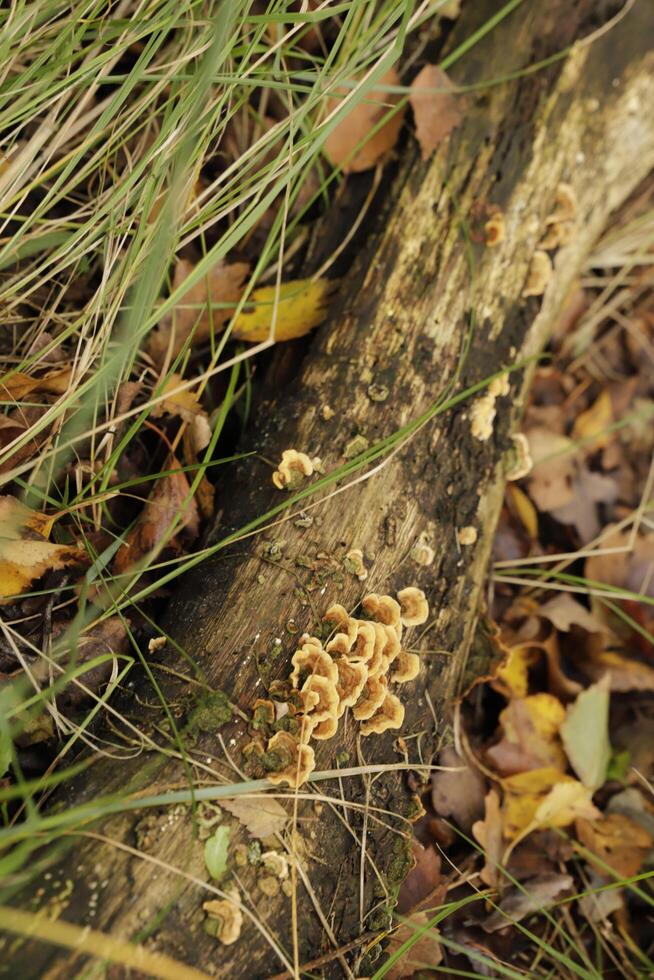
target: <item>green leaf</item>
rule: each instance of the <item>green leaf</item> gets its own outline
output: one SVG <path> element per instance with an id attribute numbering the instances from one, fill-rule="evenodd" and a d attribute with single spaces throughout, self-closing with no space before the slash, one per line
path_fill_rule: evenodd
<path id="1" fill-rule="evenodd" d="M 610 693 L 608 676 L 598 682 L 579 694 L 574 704 L 568 708 L 566 719 L 561 727 L 560 732 L 565 750 L 572 767 L 587 788 L 595 790 L 605 783 L 607 769 L 611 754 L 608 725 Z"/>
<path id="2" fill-rule="evenodd" d="M 204 851 L 205 864 L 212 878 L 219 880 L 224 876 L 227 870 L 227 864 L 230 836 L 230 828 L 225 825 L 220 825 L 212 836 L 206 840 Z"/>

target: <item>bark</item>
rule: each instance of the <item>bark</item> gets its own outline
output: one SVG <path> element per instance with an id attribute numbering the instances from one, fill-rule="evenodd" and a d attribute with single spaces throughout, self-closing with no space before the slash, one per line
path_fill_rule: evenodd
<path id="1" fill-rule="evenodd" d="M 463 123 L 426 164 L 408 147 L 377 236 L 368 253 L 342 284 L 336 309 L 313 343 L 298 379 L 260 411 L 251 447 L 273 461 L 289 446 L 321 457 L 328 472 L 343 464 L 351 439 L 361 434 L 372 446 L 417 419 L 439 400 L 538 353 L 589 249 L 610 215 L 654 165 L 654 60 L 647 47 L 654 32 L 654 10 L 649 0 L 638 0 L 625 17 L 591 44 L 580 42 L 550 68 L 468 94 Z M 506 462 L 528 382 L 529 369 L 511 371 L 509 395 L 500 399 L 491 437 L 483 443 L 471 435 L 470 398 L 435 416 L 366 469 L 342 494 L 324 490 L 309 527 L 295 516 L 220 551 L 188 576 L 172 600 L 166 623 L 179 646 L 159 659 L 181 673 L 190 670 L 178 651 L 188 654 L 212 689 L 224 691 L 246 716 L 271 679 L 286 675 L 294 642 L 288 627 L 315 632 L 322 612 L 334 600 L 354 609 L 363 594 L 417 584 L 427 592 L 432 613 L 427 627 L 413 633 L 423 661 L 420 677 L 401 691 L 408 710 L 400 744 L 395 733 L 359 739 L 351 721 L 317 751 L 319 771 L 346 765 L 406 762 L 423 775 L 444 732 L 447 707 L 466 670 L 494 529 L 503 496 Z M 297 885 L 297 929 L 293 924 L 293 901 L 283 892 L 271 899 L 260 890 L 261 871 L 252 866 L 236 869 L 242 898 L 292 964 L 294 931 L 299 963 L 325 958 L 324 975 L 370 975 L 380 944 L 361 962 L 362 938 L 387 926 L 399 884 L 409 865 L 406 844 L 411 795 L 404 772 L 312 783 L 299 796 L 318 793 L 335 803 L 299 798 L 296 817 L 304 856 Z M 202 902 L 208 899 L 202 844 L 195 838 L 190 811 L 162 809 L 118 814 L 103 822 L 100 833 L 120 846 L 78 832 L 48 881 L 41 877 L 13 898 L 18 905 L 52 907 L 53 881 L 74 883 L 61 917 L 126 938 L 147 937 L 149 945 L 209 973 L 231 978 L 268 976 L 286 968 L 284 961 L 247 917 L 239 941 L 226 947 L 205 932 Z M 563 1 L 519 7 L 451 70 L 452 78 L 463 86 L 502 76 L 567 47 L 593 29 L 593 3 Z M 102 761 L 64 797 L 68 806 L 120 791 L 156 793 L 185 787 L 188 772 L 176 759 L 157 754 L 129 762 Z M 272 486 L 270 465 L 256 455 L 245 460 L 217 489 L 221 515 L 212 539 L 218 541 L 287 498 Z M 561 180 L 572 186 L 577 202 L 574 238 L 554 255 L 554 273 L 543 297 L 523 296 L 528 271 Z M 200 783 L 238 779 L 224 755 L 248 770 L 240 751 L 249 738 L 245 721 L 238 719 L 214 731 L 195 731 L 188 746 Z M 82 971 L 82 957 L 35 942 L 19 942 L 12 952 L 16 977 L 68 978 Z M 468 239 L 475 212 L 491 203 L 504 214 L 505 237 L 492 249 Z M 496 9 L 495 2 L 468 3 L 449 43 L 462 41 Z M 171 679 L 164 688 L 183 726 L 198 686 Z M 361 583 L 341 563 L 350 548 L 362 548 L 370 577 Z M 436 553 L 428 567 L 414 562 L 411 549 L 424 539 Z M 456 530 L 472 525 L 478 531 L 475 545 L 460 546 Z M 385 401 L 371 399 L 372 384 L 389 391 Z M 232 817 L 233 843 L 248 837 Z M 88 909 L 95 887 L 101 892 L 95 916 Z M 339 958 L 332 951 L 349 944 L 355 948 Z M 84 977 L 105 975 L 96 963 Z M 299 846 L 289 831 L 284 845 Z"/>

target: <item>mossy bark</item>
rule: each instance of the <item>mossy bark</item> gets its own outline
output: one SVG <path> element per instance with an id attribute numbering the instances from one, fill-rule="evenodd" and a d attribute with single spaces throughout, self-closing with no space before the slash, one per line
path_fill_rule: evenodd
<path id="1" fill-rule="evenodd" d="M 357 435 L 372 444 L 413 421 L 449 389 L 453 394 L 538 353 L 593 242 L 609 216 L 654 165 L 654 56 L 647 50 L 654 31 L 654 10 L 649 0 L 639 0 L 625 17 L 593 43 L 573 42 L 592 31 L 595 3 L 523 4 L 456 64 L 450 75 L 462 86 L 497 79 L 573 45 L 564 58 L 533 74 L 468 93 L 462 124 L 426 164 L 408 147 L 375 240 L 342 285 L 334 312 L 315 338 L 298 378 L 259 412 L 249 447 L 274 461 L 290 446 L 321 457 L 327 472 L 340 464 Z M 191 572 L 173 597 L 165 625 L 213 689 L 224 691 L 246 715 L 272 678 L 287 674 L 295 626 L 313 633 L 330 601 L 353 607 L 366 591 L 391 591 L 415 583 L 427 592 L 432 613 L 428 626 L 414 633 L 422 662 L 421 674 L 402 692 L 408 710 L 400 744 L 393 733 L 358 740 L 351 721 L 317 751 L 319 770 L 345 764 L 407 762 L 418 770 L 431 761 L 450 701 L 460 685 L 477 619 L 494 529 L 503 496 L 506 460 L 528 382 L 529 369 L 511 372 L 509 395 L 499 399 L 491 437 L 483 443 L 472 436 L 469 402 L 436 417 L 345 492 L 330 496 L 309 512 L 313 522 L 291 519 L 237 543 Z M 276 973 L 285 966 L 261 933 L 246 919 L 239 942 L 224 947 L 204 930 L 203 900 L 212 897 L 188 876 L 207 881 L 202 844 L 195 839 L 188 809 L 115 815 L 101 826 L 104 841 L 79 835 L 51 873 L 14 896 L 23 907 L 56 909 L 68 920 L 147 943 L 213 975 L 254 978 Z M 297 814 L 306 881 L 297 886 L 297 957 L 302 964 L 387 925 L 395 894 L 408 867 L 405 815 L 412 810 L 406 772 L 314 784 L 328 802 L 299 800 Z M 280 502 L 267 463 L 251 455 L 217 486 L 220 517 L 212 536 L 217 541 Z M 129 786 L 153 793 L 183 787 L 188 776 L 181 763 L 161 756 L 142 779 L 142 762 L 100 762 L 63 798 L 70 806 Z M 577 203 L 574 238 L 554 255 L 554 273 L 543 297 L 523 297 L 528 271 L 561 180 L 572 186 Z M 12 971 L 23 979 L 100 976 L 105 968 L 82 963 L 82 957 L 31 941 L 13 945 Z M 257 867 L 237 868 L 243 898 L 293 963 L 292 900 L 282 891 L 273 899 L 262 893 Z M 226 773 L 224 746 L 239 767 L 248 726 L 238 715 L 214 731 L 200 730 L 188 747 L 200 781 L 212 782 L 212 770 Z M 504 215 L 505 238 L 492 249 L 470 240 L 471 215 L 491 203 Z M 498 7 L 490 1 L 467 4 L 449 43 L 462 41 Z M 321 968 L 326 975 L 366 974 L 382 947 L 376 944 L 364 965 L 356 960 L 363 946 Z M 173 679 L 164 687 L 182 722 L 196 689 Z M 350 548 L 361 548 L 370 576 L 362 583 L 342 565 Z M 434 561 L 426 567 L 415 562 L 411 551 L 419 540 L 433 548 Z M 456 530 L 475 526 L 477 543 L 461 547 Z M 183 672 L 189 668 L 172 648 L 160 661 Z M 52 897 L 72 880 L 72 892 L 57 906 Z M 234 818 L 229 817 L 235 841 L 248 839 Z"/>

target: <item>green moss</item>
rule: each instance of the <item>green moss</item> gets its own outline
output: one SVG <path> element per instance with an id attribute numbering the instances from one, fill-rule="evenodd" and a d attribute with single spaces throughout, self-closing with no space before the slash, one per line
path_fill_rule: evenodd
<path id="1" fill-rule="evenodd" d="M 413 857 L 410 837 L 397 837 L 393 845 L 391 857 L 386 872 L 386 876 L 390 891 L 395 899 L 402 883 L 413 865 Z"/>
<path id="2" fill-rule="evenodd" d="M 232 716 L 232 708 L 228 698 L 222 691 L 215 691 L 201 698 L 198 702 L 189 719 L 190 727 L 206 732 L 214 731 L 230 721 Z"/>

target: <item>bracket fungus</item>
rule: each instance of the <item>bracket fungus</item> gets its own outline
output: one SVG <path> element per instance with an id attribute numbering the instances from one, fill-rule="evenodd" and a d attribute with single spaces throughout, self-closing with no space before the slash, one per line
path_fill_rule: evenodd
<path id="1" fill-rule="evenodd" d="M 387 693 L 381 705 L 370 718 L 361 724 L 360 731 L 362 735 L 379 734 L 390 729 L 399 729 L 404 722 L 405 710 L 404 706 L 395 694 Z"/>
<path id="2" fill-rule="evenodd" d="M 420 671 L 420 659 L 417 654 L 402 650 L 401 639 L 402 628 L 426 623 L 429 613 L 425 592 L 412 585 L 397 592 L 397 598 L 371 593 L 360 602 L 367 619 L 352 617 L 341 604 L 332 604 L 322 618 L 337 630 L 324 646 L 320 639 L 305 632 L 291 659 L 292 671 L 287 678 L 274 681 L 267 692 L 275 701 L 256 700 L 252 725 L 256 734 L 247 753 L 258 759 L 273 784 L 287 783 L 294 788 L 301 786 L 315 767 L 315 754 L 310 742 L 330 739 L 337 734 L 339 722 L 349 707 L 354 719 L 360 723 L 360 733 L 366 736 L 402 726 L 405 710 L 397 695 L 389 691 L 389 683 L 403 684 L 414 679 Z M 265 745 L 263 740 L 273 732 Z"/>
<path id="3" fill-rule="evenodd" d="M 301 680 L 310 676 L 319 676 L 324 677 L 336 684 L 338 677 L 338 671 L 331 656 L 322 647 L 315 644 L 312 637 L 312 642 L 305 642 L 293 655 L 292 660 L 293 670 L 290 677 L 292 685 L 297 688 L 301 687 Z"/>
<path id="4" fill-rule="evenodd" d="M 552 261 L 547 252 L 542 249 L 538 249 L 534 253 L 528 272 L 527 277 L 522 293 L 523 297 L 538 296 L 543 294 L 553 274 L 553 266 Z"/>
<path id="5" fill-rule="evenodd" d="M 277 489 L 297 489 L 301 484 L 304 478 L 311 476 L 314 471 L 314 464 L 307 454 L 293 449 L 287 449 L 282 452 L 282 458 L 272 476 L 273 483 Z"/>
<path id="6" fill-rule="evenodd" d="M 411 681 L 417 677 L 420 669 L 420 659 L 417 654 L 402 650 L 396 662 L 394 671 L 391 675 L 391 680 L 396 683 L 402 684 Z"/>
<path id="7" fill-rule="evenodd" d="M 279 731 L 268 741 L 266 754 L 270 762 L 272 757 L 276 756 L 280 767 L 267 772 L 267 779 L 276 786 L 286 781 L 291 788 L 297 788 L 304 783 L 315 767 L 315 754 L 313 748 L 308 744 L 299 742 L 287 732 Z"/>
<path id="8" fill-rule="evenodd" d="M 429 612 L 429 606 L 424 591 L 416 587 L 408 587 L 398 592 L 401 611 L 401 620 L 404 626 L 412 626 L 424 624 L 427 620 Z"/>
<path id="9" fill-rule="evenodd" d="M 218 900 L 216 899 L 204 902 L 202 908 L 207 914 L 207 931 L 211 932 L 223 945 L 230 945 L 237 941 L 241 932 L 243 917 L 239 901 L 238 891 L 233 886 L 225 890 L 226 898 Z"/>

